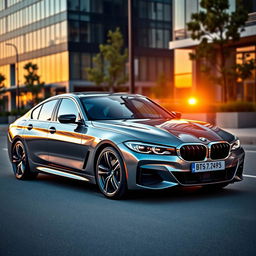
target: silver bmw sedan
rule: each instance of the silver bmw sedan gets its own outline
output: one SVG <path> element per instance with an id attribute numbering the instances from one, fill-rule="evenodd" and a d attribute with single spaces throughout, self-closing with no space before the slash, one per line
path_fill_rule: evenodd
<path id="1" fill-rule="evenodd" d="M 165 189 L 176 186 L 200 186 L 211 189 L 220 189 L 231 183 L 242 180 L 243 167 L 245 154 L 237 137 L 209 123 L 182 119 L 179 113 L 168 111 L 145 96 L 122 93 L 101 93 L 79 93 L 63 94 L 49 98 L 36 106 L 9 126 L 8 135 L 8 150 L 14 173 L 16 178 L 21 180 L 35 178 L 40 173 L 53 174 L 97 184 L 101 192 L 108 198 L 118 199 L 124 196 L 129 189 Z"/>

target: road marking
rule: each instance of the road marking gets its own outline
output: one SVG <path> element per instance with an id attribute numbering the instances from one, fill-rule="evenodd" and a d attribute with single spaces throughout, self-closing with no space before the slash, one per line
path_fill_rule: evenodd
<path id="1" fill-rule="evenodd" d="M 256 153 L 256 151 L 252 150 L 245 150 L 246 153 Z"/>
<path id="2" fill-rule="evenodd" d="M 5 151 L 9 150 L 7 148 L 3 148 L 4 152 Z"/>
<path id="3" fill-rule="evenodd" d="M 252 175 L 243 174 L 243 176 L 252 178 L 256 178 L 256 176 Z"/>

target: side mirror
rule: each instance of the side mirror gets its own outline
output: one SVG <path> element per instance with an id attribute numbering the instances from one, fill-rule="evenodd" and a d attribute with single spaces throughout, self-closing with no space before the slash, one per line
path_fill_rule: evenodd
<path id="1" fill-rule="evenodd" d="M 176 119 L 181 119 L 182 114 L 180 113 L 182 112 L 178 112 L 172 111 L 171 113 L 173 114 Z"/>
<path id="2" fill-rule="evenodd" d="M 59 122 L 62 123 L 76 123 L 76 115 L 72 114 L 68 114 L 64 115 L 60 115 L 58 118 Z"/>

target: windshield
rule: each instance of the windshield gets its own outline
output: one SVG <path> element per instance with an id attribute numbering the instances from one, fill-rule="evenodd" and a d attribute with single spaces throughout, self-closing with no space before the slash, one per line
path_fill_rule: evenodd
<path id="1" fill-rule="evenodd" d="M 174 117 L 165 110 L 159 106 L 148 99 L 143 97 L 127 96 L 122 96 L 114 95 L 112 96 L 100 96 L 84 97 L 80 98 L 83 106 L 90 120 L 106 120 L 129 119 L 169 119 Z"/>

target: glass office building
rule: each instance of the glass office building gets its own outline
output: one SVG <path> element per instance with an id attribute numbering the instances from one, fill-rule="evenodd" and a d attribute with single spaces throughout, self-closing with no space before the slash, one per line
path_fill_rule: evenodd
<path id="1" fill-rule="evenodd" d="M 196 96 L 209 102 L 221 101 L 222 97 L 221 86 L 214 84 L 209 80 L 209 76 L 201 72 L 201 66 L 205 64 L 198 61 L 191 61 L 189 58 L 189 53 L 192 53 L 198 42 L 192 40 L 186 25 L 191 19 L 191 14 L 200 11 L 200 0 L 173 0 L 173 39 L 170 43 L 170 49 L 174 50 L 174 93 L 176 98 L 183 97 Z M 242 0 L 243 7 L 248 10 L 249 17 L 246 23 L 245 31 L 241 33 L 241 39 L 235 43 L 230 43 L 229 48 L 232 51 L 227 62 L 232 65 L 253 59 L 256 60 L 256 0 Z M 256 101 L 256 75 L 254 70 L 252 76 L 244 81 L 237 81 L 233 84 L 229 86 L 229 93 L 233 100 L 241 100 Z M 229 12 L 235 11 L 236 6 L 236 0 L 229 0 Z"/>
<path id="2" fill-rule="evenodd" d="M 127 0 L 0 0 L 0 73 L 6 77 L 5 84 L 5 93 L 0 95 L 5 99 L 5 109 L 13 109 L 16 104 L 16 93 L 17 73 L 15 68 L 16 58 L 14 47 L 5 44 L 11 43 L 17 46 L 19 60 L 18 64 L 19 70 L 19 82 L 21 89 L 21 105 L 26 105 L 29 98 L 24 85 L 24 65 L 29 62 L 37 64 L 39 68 L 38 73 L 45 84 L 45 91 L 55 94 L 64 92 L 77 91 L 100 90 L 87 79 L 87 74 L 85 70 L 93 65 L 92 59 L 99 52 L 99 44 L 105 42 L 108 30 L 120 27 L 125 39 L 125 46 L 128 46 L 127 34 L 128 34 Z M 155 85 L 159 75 L 165 73 L 169 82 L 173 76 L 172 71 L 172 52 L 168 46 L 172 33 L 172 0 L 138 0 L 134 2 L 134 22 L 135 70 L 137 91 L 141 93 L 148 93 L 151 87 Z"/>

